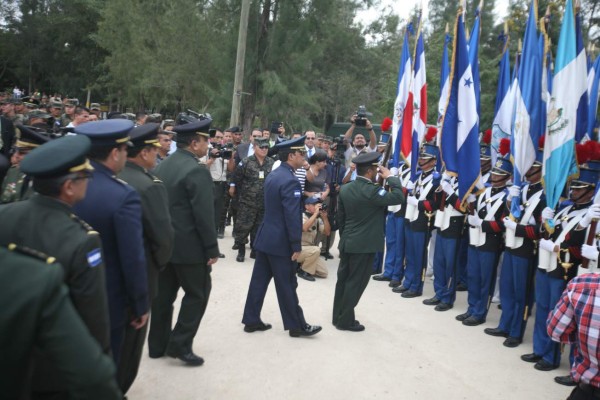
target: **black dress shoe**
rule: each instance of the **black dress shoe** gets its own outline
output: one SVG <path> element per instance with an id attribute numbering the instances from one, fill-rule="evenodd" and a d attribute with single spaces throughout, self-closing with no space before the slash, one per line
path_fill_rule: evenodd
<path id="1" fill-rule="evenodd" d="M 250 258 L 252 259 L 256 259 L 256 254 L 254 250 L 251 250 L 250 254 Z"/>
<path id="2" fill-rule="evenodd" d="M 202 357 L 198 356 L 191 351 L 189 352 L 180 354 L 172 352 L 167 352 L 167 353 L 170 357 L 178 359 L 191 366 L 198 366 L 203 365 L 204 361 Z"/>
<path id="3" fill-rule="evenodd" d="M 467 291 L 468 289 L 466 285 L 467 284 L 465 284 L 461 282 L 462 283 L 458 283 L 456 287 L 456 291 Z"/>
<path id="4" fill-rule="evenodd" d="M 433 309 L 436 311 L 443 312 L 443 311 L 447 311 L 453 308 L 453 305 L 448 303 L 443 303 L 443 302 L 436 305 L 437 306 Z"/>
<path id="5" fill-rule="evenodd" d="M 302 328 L 290 329 L 288 334 L 292 337 L 305 337 L 314 335 L 322 330 L 321 326 L 317 326 L 317 325 L 312 326 L 308 324 L 307 324 Z"/>
<path id="6" fill-rule="evenodd" d="M 333 259 L 335 257 L 329 252 L 323 252 L 319 255 L 323 257 L 324 257 L 325 260 Z"/>
<path id="7" fill-rule="evenodd" d="M 577 384 L 570 375 L 566 375 L 568 376 L 558 376 L 554 378 L 554 381 L 559 384 L 561 385 L 568 386 L 576 386 Z"/>
<path id="8" fill-rule="evenodd" d="M 503 337 L 507 338 L 508 336 L 508 332 L 503 331 L 498 328 L 485 328 L 484 331 L 486 334 L 497 337 Z"/>
<path id="9" fill-rule="evenodd" d="M 376 281 L 389 281 L 393 280 L 389 277 L 387 277 L 382 274 L 380 275 L 376 275 L 372 276 L 372 279 Z"/>
<path id="10" fill-rule="evenodd" d="M 542 359 L 534 364 L 534 368 L 540 371 L 550 371 L 558 368 L 559 366 L 548 362 Z"/>
<path id="11" fill-rule="evenodd" d="M 522 355 L 521 358 L 523 361 L 532 363 L 536 363 L 541 360 L 542 360 L 542 356 L 538 355 L 534 353 L 530 353 L 528 354 Z"/>
<path id="12" fill-rule="evenodd" d="M 388 285 L 390 287 L 395 288 L 401 285 L 401 282 L 396 280 L 391 280 Z"/>
<path id="13" fill-rule="evenodd" d="M 408 291 L 408 289 L 400 285 L 400 286 L 394 288 L 391 290 L 395 293 L 403 293 L 407 291 Z"/>
<path id="14" fill-rule="evenodd" d="M 238 250 L 240 248 L 238 244 L 236 243 L 234 243 L 233 247 L 232 245 L 232 250 Z"/>
<path id="15" fill-rule="evenodd" d="M 252 325 L 245 325 L 244 330 L 246 332 L 250 333 L 258 331 L 264 331 L 268 330 L 272 328 L 272 325 L 267 323 L 260 322 L 260 323 Z"/>
<path id="16" fill-rule="evenodd" d="M 365 326 L 361 324 L 357 321 L 355 321 L 352 325 L 348 327 L 343 327 L 337 326 L 335 327 L 339 330 L 355 332 L 360 332 L 365 330 Z"/>
<path id="17" fill-rule="evenodd" d="M 245 258 L 243 255 L 239 255 L 239 253 L 237 257 L 236 255 L 236 261 L 242 263 L 240 262 L 244 262 Z"/>
<path id="18" fill-rule="evenodd" d="M 225 258 L 225 254 L 221 253 L 220 253 L 218 257 L 221 258 Z"/>
<path id="19" fill-rule="evenodd" d="M 512 348 L 516 347 L 522 343 L 520 342 L 522 342 L 520 338 L 512 337 L 509 336 L 503 343 L 504 346 L 507 347 Z"/>
<path id="20" fill-rule="evenodd" d="M 162 353 L 156 352 L 149 352 L 149 357 L 153 359 L 156 359 L 161 358 L 165 355 L 163 351 Z"/>
<path id="21" fill-rule="evenodd" d="M 454 318 L 458 321 L 463 321 L 470 317 L 471 315 L 467 312 L 458 315 Z"/>
<path id="22" fill-rule="evenodd" d="M 421 296 L 422 295 L 418 293 L 410 290 L 407 290 L 401 294 L 401 297 L 406 298 L 413 298 Z"/>
<path id="23" fill-rule="evenodd" d="M 436 305 L 440 304 L 441 301 L 436 297 L 434 295 L 434 297 L 427 299 L 423 300 L 423 304 L 428 305 Z"/>
<path id="24" fill-rule="evenodd" d="M 466 326 L 477 326 L 482 324 L 485 323 L 485 319 L 481 319 L 473 316 L 469 316 L 469 317 L 462 321 L 462 324 Z"/>
<path id="25" fill-rule="evenodd" d="M 303 270 L 299 270 L 297 273 L 297 276 L 308 281 L 314 281 L 316 280 L 314 276 L 310 275 L 310 274 Z"/>

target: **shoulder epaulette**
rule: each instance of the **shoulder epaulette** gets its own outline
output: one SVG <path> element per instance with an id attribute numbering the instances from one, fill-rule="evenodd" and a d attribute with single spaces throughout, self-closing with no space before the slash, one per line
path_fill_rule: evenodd
<path id="1" fill-rule="evenodd" d="M 48 255 L 42 252 L 23 246 L 19 246 L 11 242 L 7 247 L 9 251 L 13 251 L 27 256 L 35 258 L 44 262 L 47 264 L 52 264 L 56 262 L 56 258 Z"/>
<path id="2" fill-rule="evenodd" d="M 124 185 L 128 185 L 129 184 L 125 181 L 115 176 L 114 179 L 118 182 Z"/>
<path id="3" fill-rule="evenodd" d="M 71 219 L 72 219 L 80 224 L 86 231 L 88 235 L 99 234 L 98 232 L 93 229 L 93 227 L 73 213 L 70 214 Z"/>
<path id="4" fill-rule="evenodd" d="M 151 178 L 154 183 L 162 183 L 162 181 L 156 176 L 147 171 L 146 170 L 146 175 Z"/>

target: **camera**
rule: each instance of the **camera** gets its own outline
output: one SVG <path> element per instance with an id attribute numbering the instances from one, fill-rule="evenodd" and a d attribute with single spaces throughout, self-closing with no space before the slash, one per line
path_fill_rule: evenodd
<path id="1" fill-rule="evenodd" d="M 273 121 L 270 129 L 270 133 L 273 134 L 279 134 L 279 127 L 280 129 L 283 125 L 283 122 Z"/>
<path id="2" fill-rule="evenodd" d="M 357 110 L 355 114 L 356 114 L 355 123 L 356 126 L 366 126 L 367 116 L 372 116 L 372 113 L 371 113 L 367 111 L 365 106 L 364 105 L 360 105 Z"/>
<path id="3" fill-rule="evenodd" d="M 320 210 L 323 211 L 327 211 L 328 207 L 327 204 L 323 203 L 321 203 L 321 207 Z"/>
<path id="4" fill-rule="evenodd" d="M 218 151 L 216 152 L 212 152 L 214 151 L 209 152 L 209 157 L 214 158 L 220 158 L 229 159 L 232 157 L 233 151 L 233 143 L 228 143 L 223 145 L 219 144 L 213 145 L 213 149 L 217 149 Z"/>

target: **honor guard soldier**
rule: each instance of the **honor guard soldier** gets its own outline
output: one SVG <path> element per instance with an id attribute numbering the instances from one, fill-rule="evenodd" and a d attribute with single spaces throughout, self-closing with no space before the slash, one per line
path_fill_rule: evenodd
<path id="1" fill-rule="evenodd" d="M 321 331 L 322 327 L 307 324 L 300 306 L 296 290 L 298 285 L 296 276 L 297 260 L 301 252 L 302 226 L 302 208 L 301 204 L 302 190 L 299 182 L 295 175 L 295 170 L 302 167 L 305 161 L 304 136 L 277 144 L 281 165 L 270 174 L 265 181 L 264 191 L 265 215 L 258 229 L 254 245 L 256 258 L 246 300 L 242 322 L 245 326 L 244 331 L 249 333 L 271 329 L 271 325 L 263 322 L 260 316 L 265 295 L 271 279 L 274 280 L 279 306 L 283 321 L 284 329 L 289 331 L 291 337 L 311 336 Z"/>
<path id="2" fill-rule="evenodd" d="M 343 186 L 340 192 L 338 204 L 338 216 L 340 235 L 340 241 L 338 246 L 340 253 L 340 260 L 333 307 L 333 325 L 338 329 L 356 332 L 362 331 L 366 328 L 356 320 L 354 311 L 369 281 L 376 252 L 383 252 L 385 236 L 384 234 L 385 212 L 388 206 L 402 203 L 404 196 L 401 183 L 399 177 L 393 177 L 388 169 L 377 164 L 381 154 L 377 152 L 371 152 L 358 155 L 352 160 L 356 166 L 357 176 L 356 180 Z M 390 191 L 374 183 L 378 173 L 383 179 L 387 179 Z"/>
<path id="3" fill-rule="evenodd" d="M 116 178 L 115 174 L 119 173 L 124 167 L 129 145 L 129 133 L 133 127 L 133 122 L 119 119 L 85 123 L 77 127 L 75 133 L 89 137 L 92 145 L 88 155 L 94 168 L 85 198 L 74 207 L 75 214 L 87 222 L 100 234 L 104 254 L 111 332 L 111 347 L 115 363 L 119 365 L 126 325 L 130 324 L 138 330 L 147 323 L 149 307 L 146 262 L 143 245 L 142 214 L 140 195 L 130 186 Z"/>
<path id="4" fill-rule="evenodd" d="M 212 265 L 216 263 L 220 254 L 217 239 L 214 214 L 213 182 L 207 166 L 198 162 L 200 158 L 206 156 L 208 148 L 209 129 L 212 119 L 205 119 L 174 127 L 177 134 L 177 150 L 156 168 L 155 173 L 163 182 L 167 191 L 171 216 L 175 237 L 172 255 L 167 266 L 159 275 L 158 294 L 153 303 L 152 311 L 153 315 L 148 340 L 150 358 L 158 358 L 166 355 L 179 359 L 188 365 L 200 367 L 205 361 L 193 352 L 193 342 L 207 306 L 212 286 L 211 275 Z M 184 293 L 176 325 L 172 329 L 173 307 L 179 288 L 183 289 Z"/>
<path id="5" fill-rule="evenodd" d="M 158 278 L 159 271 L 165 268 L 170 258 L 173 246 L 173 229 L 171 223 L 166 189 L 160 180 L 149 172 L 155 168 L 159 145 L 158 139 L 159 123 L 147 123 L 134 128 L 130 133 L 130 140 L 133 146 L 127 149 L 127 161 L 125 167 L 119 174 L 119 178 L 124 180 L 136 190 L 140 196 L 142 209 L 142 222 L 147 275 L 148 279 L 148 290 L 150 303 L 155 297 L 157 292 Z M 136 329 L 130 325 L 126 326 L 125 336 L 118 379 L 122 391 L 126 394 L 136 377 L 147 332 L 147 324 L 140 329 Z"/>
<path id="6" fill-rule="evenodd" d="M 245 255 L 245 245 L 248 241 L 248 235 L 250 235 L 251 255 L 251 259 L 255 257 L 253 246 L 257 229 L 262 221 L 264 213 L 264 181 L 271 171 L 274 163 L 273 159 L 266 156 L 269 149 L 269 140 L 265 139 L 255 138 L 253 143 L 254 149 L 254 154 L 241 160 L 233 174 L 230 185 L 229 194 L 233 199 L 237 194 L 239 207 L 234 233 L 235 243 L 238 249 L 237 262 L 243 262 Z"/>
<path id="7" fill-rule="evenodd" d="M 595 189 L 599 176 L 599 171 L 581 165 L 579 178 L 571 182 L 570 189 L 570 204 L 561 206 L 556 214 L 549 208 L 545 208 L 543 212 L 544 224 L 543 230 L 547 239 L 540 239 L 539 250 L 540 254 L 536 282 L 536 319 L 534 333 L 534 353 L 523 355 L 522 360 L 536 363 L 534 367 L 542 371 L 549 371 L 559 367 L 561 354 L 560 344 L 552 341 L 548 334 L 544 323 L 549 314 L 558 302 L 569 281 L 577 275 L 579 266 L 582 260 L 581 255 L 581 247 L 586 239 L 586 232 L 592 220 L 600 217 L 599 207 L 592 204 Z M 554 220 L 555 226 L 553 232 L 546 232 L 550 219 Z"/>
<path id="8" fill-rule="evenodd" d="M 4 229 L 0 230 L 0 244 L 6 246 L 11 243 L 30 248 L 49 254 L 61 263 L 64 273 L 64 280 L 69 290 L 69 296 L 89 332 L 107 355 L 110 351 L 109 324 L 104 265 L 100 237 L 90 226 L 73 214 L 72 207 L 84 198 L 92 168 L 86 157 L 91 141 L 86 137 L 70 136 L 46 143 L 29 153 L 21 162 L 21 168 L 32 180 L 34 189 L 37 193 L 27 200 L 0 207 L 0 217 Z M 57 365 L 47 353 L 37 353 L 35 359 L 32 386 L 33 392 L 40 396 L 59 395 L 65 396 L 68 388 L 66 381 L 56 373 Z"/>
<path id="9" fill-rule="evenodd" d="M 414 186 L 413 193 L 407 197 L 406 219 L 410 221 L 410 231 L 407 236 L 406 270 L 403 284 L 394 291 L 402 293 L 403 298 L 414 298 L 422 295 L 427 263 L 427 251 L 434 221 L 434 215 L 437 207 L 436 192 L 439 185 L 439 179 L 435 168 L 439 152 L 438 147 L 432 144 L 426 143 L 421 148 L 418 162 L 421 172 Z M 412 183 L 407 188 L 411 189 Z"/>
<path id="10" fill-rule="evenodd" d="M 470 245 L 468 251 L 468 308 L 466 313 L 459 315 L 455 318 L 467 326 L 476 326 L 485 322 L 494 291 L 496 273 L 499 259 L 504 247 L 504 230 L 503 219 L 506 215 L 505 203 L 506 191 L 506 185 L 512 175 L 513 167 L 509 159 L 499 157 L 491 171 L 491 186 L 478 196 L 472 205 L 474 209 L 472 214 L 467 217 L 469 225 Z M 495 328 L 492 333 L 499 331 Z M 502 330 L 503 334 L 498 336 L 506 336 Z"/>
<path id="11" fill-rule="evenodd" d="M 16 135 L 15 152 L 12 156 L 12 166 L 8 171 L 0 189 L 0 203 L 6 204 L 23 200 L 31 196 L 33 192 L 30 187 L 30 179 L 22 171 L 19 165 L 24 156 L 37 147 L 49 141 L 49 137 L 42 133 L 40 129 L 28 126 L 20 126 L 16 128 Z"/>
<path id="12" fill-rule="evenodd" d="M 0 391 L 5 399 L 30 398 L 32 386 L 29 376 L 33 354 L 42 353 L 55 362 L 53 374 L 59 377 L 69 392 L 64 394 L 70 398 L 97 400 L 119 400 L 123 398 L 114 379 L 115 370 L 112 360 L 103 351 L 80 318 L 63 283 L 65 279 L 62 266 L 54 263 L 55 259 L 36 251 L 11 244 L 8 249 L 0 246 L 0 302 L 3 306 L 0 312 L 0 346 L 3 350 L 0 360 Z"/>

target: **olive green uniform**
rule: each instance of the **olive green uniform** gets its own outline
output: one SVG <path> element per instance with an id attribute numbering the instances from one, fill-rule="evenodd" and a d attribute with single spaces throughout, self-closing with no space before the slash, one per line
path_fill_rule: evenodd
<path id="1" fill-rule="evenodd" d="M 5 399 L 27 398 L 31 386 L 27 379 L 33 347 L 37 348 L 55 361 L 55 372 L 66 384 L 72 397 L 80 399 L 116 400 L 122 398 L 114 380 L 115 369 L 110 357 L 104 354 L 97 341 L 93 339 L 72 305 L 67 288 L 63 284 L 63 268 L 57 264 L 49 264 L 45 261 L 20 254 L 15 254 L 2 247 L 0 251 L 0 341 L 2 352 L 0 359 L 0 392 Z"/>
<path id="2" fill-rule="evenodd" d="M 15 202 L 29 198 L 33 194 L 33 190 L 29 186 L 29 179 L 26 179 L 26 175 L 21 172 L 18 166 L 13 165 L 7 173 L 0 189 L 0 203 L 5 204 Z"/>

